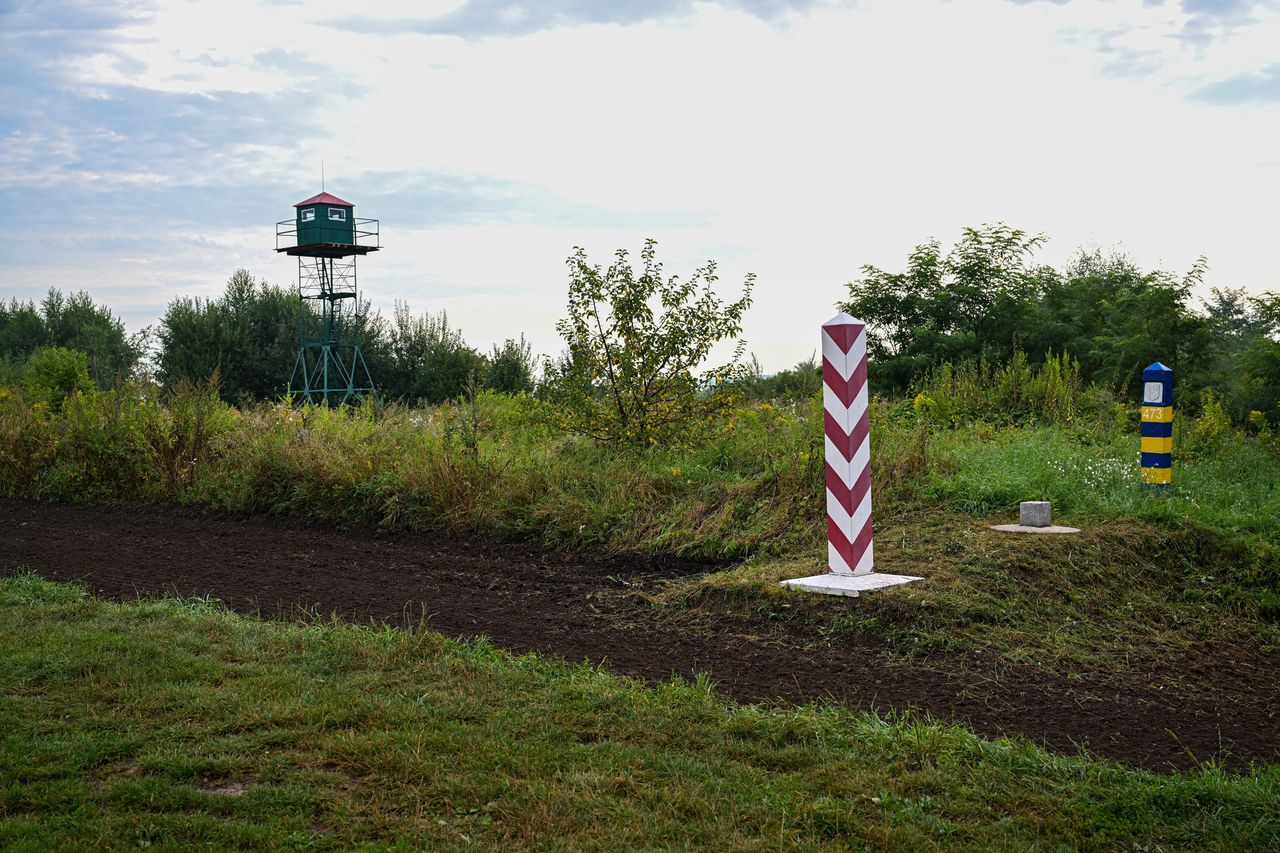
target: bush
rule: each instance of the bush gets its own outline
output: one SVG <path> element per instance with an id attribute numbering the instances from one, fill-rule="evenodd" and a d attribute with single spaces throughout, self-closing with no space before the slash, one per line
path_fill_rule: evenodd
<path id="1" fill-rule="evenodd" d="M 536 362 L 531 346 L 521 334 L 519 340 L 507 339 L 501 347 L 494 345 L 486 376 L 486 384 L 493 390 L 506 393 L 531 393 L 534 389 Z"/>
<path id="2" fill-rule="evenodd" d="M 451 327 L 446 313 L 413 315 L 406 303 L 397 302 L 391 323 L 384 336 L 385 343 L 378 344 L 386 353 L 372 347 L 366 352 L 374 380 L 385 396 L 412 405 L 422 402 L 439 403 L 456 398 L 463 393 L 468 382 L 483 377 L 486 367 L 484 356 L 466 344 L 459 329 Z"/>
<path id="3" fill-rule="evenodd" d="M 822 386 L 821 366 L 817 363 L 816 354 L 792 367 L 766 377 L 754 355 L 748 369 L 748 374 L 735 388 L 747 401 L 781 401 L 786 402 L 806 400 L 820 394 Z"/>
<path id="4" fill-rule="evenodd" d="M 299 301 L 296 294 L 263 281 L 256 281 L 248 271 L 240 268 L 231 276 L 221 297 L 214 299 L 179 297 L 169 303 L 157 334 L 161 347 L 158 360 L 159 376 L 167 388 L 174 389 L 182 382 L 204 382 L 216 372 L 221 376 L 219 385 L 227 402 L 275 397 L 284 393 L 298 349 Z"/>
<path id="5" fill-rule="evenodd" d="M 129 338 L 122 323 L 107 307 L 96 305 L 86 292 L 67 294 L 52 288 L 38 306 L 33 302 L 0 302 L 0 358 L 11 363 L 23 363 L 38 350 L 49 347 L 73 349 L 84 354 L 89 377 L 101 388 L 131 376 L 136 369 L 145 333 Z"/>
<path id="6" fill-rule="evenodd" d="M 1108 407 L 1104 394 L 1084 388 L 1078 363 L 1069 356 L 1049 353 L 1039 367 L 1032 367 L 1023 353 L 1018 350 L 1007 364 L 997 365 L 984 358 L 943 365 L 933 370 L 916 388 L 915 407 L 918 415 L 932 423 L 953 426 L 981 420 L 996 425 L 1037 423 L 1068 424 L 1084 413 L 1095 416 Z"/>
<path id="7" fill-rule="evenodd" d="M 1204 388 L 1200 395 L 1200 412 L 1191 429 L 1180 430 L 1185 446 L 1180 449 L 1185 457 L 1193 457 L 1200 454 L 1211 453 L 1218 449 L 1225 439 L 1232 434 L 1232 426 L 1230 418 L 1212 390 Z"/>
<path id="8" fill-rule="evenodd" d="M 589 264 L 584 250 L 578 247 L 568 261 L 570 272 L 568 316 L 556 325 L 569 348 L 568 358 L 557 368 L 548 363 L 545 393 L 560 428 L 604 441 L 644 446 L 686 441 L 700 434 L 731 407 L 736 396 L 722 387 L 746 375 L 740 363 L 744 345 L 739 340 L 729 363 L 702 369 L 713 345 L 740 334 L 742 317 L 750 303 L 754 276 L 748 275 L 741 298 L 726 305 L 715 292 L 715 262 L 709 262 L 684 281 L 676 277 L 664 280 L 661 264 L 656 260 L 656 243 L 649 239 L 641 253 L 643 269 L 637 277 L 624 250 L 616 252 L 616 261 L 606 270 Z"/>
<path id="9" fill-rule="evenodd" d="M 23 389 L 31 400 L 41 402 L 55 412 L 61 411 L 65 399 L 79 392 L 91 392 L 95 387 L 89 376 L 88 356 L 81 352 L 61 347 L 45 347 L 32 354 L 23 373 Z"/>

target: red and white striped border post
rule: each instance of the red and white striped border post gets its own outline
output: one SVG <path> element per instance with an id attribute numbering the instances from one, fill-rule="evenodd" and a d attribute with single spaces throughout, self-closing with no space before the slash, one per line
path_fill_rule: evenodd
<path id="1" fill-rule="evenodd" d="M 872 522 L 867 341 L 866 324 L 842 313 L 822 325 L 826 508 L 828 539 L 828 574 L 781 581 L 782 585 L 812 592 L 857 597 L 860 593 L 902 585 L 923 578 L 873 572 Z"/>
<path id="2" fill-rule="evenodd" d="M 867 374 L 867 339 L 865 323 L 841 313 L 822 326 L 822 365 L 825 443 L 825 473 L 829 568 L 834 574 L 851 575 L 871 574 L 873 567 L 871 480 Z"/>

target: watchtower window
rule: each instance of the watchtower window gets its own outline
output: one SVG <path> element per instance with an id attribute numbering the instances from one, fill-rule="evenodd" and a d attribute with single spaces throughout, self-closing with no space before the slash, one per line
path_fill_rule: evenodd
<path id="1" fill-rule="evenodd" d="M 301 211 L 301 221 L 306 222 L 314 221 L 315 217 L 315 212 L 314 207 L 310 209 L 305 209 Z"/>
<path id="2" fill-rule="evenodd" d="M 342 208 L 329 207 L 329 219 L 336 221 L 346 221 L 346 210 Z"/>

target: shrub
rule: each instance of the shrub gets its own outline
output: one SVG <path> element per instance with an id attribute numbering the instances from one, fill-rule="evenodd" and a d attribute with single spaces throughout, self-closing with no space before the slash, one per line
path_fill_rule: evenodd
<path id="1" fill-rule="evenodd" d="M 7 303 L 0 302 L 0 359 L 22 363 L 37 351 L 46 347 L 63 347 L 81 352 L 85 355 L 89 377 L 100 387 L 106 387 L 118 380 L 128 378 L 136 368 L 146 334 L 127 336 L 122 322 L 105 306 L 95 304 L 86 292 L 67 294 L 52 288 L 40 303 L 11 300 Z"/>
<path id="2" fill-rule="evenodd" d="M 64 401 L 78 392 L 91 392 L 95 386 L 89 376 L 88 355 L 78 351 L 61 347 L 47 347 L 34 352 L 29 359 L 23 375 L 24 390 L 33 401 L 42 402 L 54 411 L 61 411 Z"/>
<path id="3" fill-rule="evenodd" d="M 1211 389 L 1202 389 L 1200 396 L 1200 413 L 1195 422 L 1195 426 L 1183 433 L 1185 444 L 1183 449 L 1184 455 L 1191 456 L 1214 451 L 1220 446 L 1224 439 L 1232 433 L 1231 421 L 1222 404 Z"/>
<path id="4" fill-rule="evenodd" d="M 1077 362 L 1068 355 L 1049 353 L 1039 368 L 1031 367 L 1024 353 L 1018 350 L 1006 365 L 997 366 L 984 357 L 955 364 L 947 363 L 933 370 L 918 387 L 915 406 L 916 414 L 930 423 L 953 426 L 980 420 L 1000 425 L 1018 423 L 1066 424 L 1075 420 L 1079 414 L 1108 408 L 1104 396 L 1094 389 L 1086 393 Z"/>
<path id="5" fill-rule="evenodd" d="M 744 346 L 739 340 L 729 363 L 701 369 L 715 343 L 738 336 L 743 315 L 750 304 L 754 275 L 747 276 L 742 297 L 726 305 L 715 292 L 715 262 L 709 262 L 684 281 L 675 276 L 664 280 L 661 264 L 656 260 L 656 243 L 649 239 L 641 253 L 643 269 L 637 277 L 624 250 L 617 251 L 615 262 L 606 270 L 590 265 L 581 247 L 569 258 L 570 280 L 568 315 L 556 325 L 569 347 L 568 357 L 560 366 L 547 365 L 546 396 L 560 428 L 603 441 L 645 446 L 685 441 L 701 433 L 732 406 L 736 395 L 725 388 L 746 375 L 740 362 Z"/>
<path id="6" fill-rule="evenodd" d="M 533 391 L 536 360 L 531 347 L 522 334 L 518 340 L 508 338 L 501 347 L 494 344 L 486 376 L 486 384 L 494 390 L 506 393 L 529 393 Z"/>

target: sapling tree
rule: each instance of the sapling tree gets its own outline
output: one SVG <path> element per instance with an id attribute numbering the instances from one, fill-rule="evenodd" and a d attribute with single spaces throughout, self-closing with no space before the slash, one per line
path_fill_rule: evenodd
<path id="1" fill-rule="evenodd" d="M 606 269 L 590 264 L 584 249 L 577 247 L 567 261 L 570 274 L 568 313 L 556 326 L 568 346 L 567 356 L 557 364 L 546 364 L 544 393 L 559 427 L 604 441 L 644 446 L 665 444 L 694 437 L 716 421 L 734 401 L 727 384 L 745 374 L 741 360 L 746 342 L 739 340 L 743 315 L 750 304 L 755 275 L 747 276 L 740 299 L 726 303 L 715 291 L 716 265 L 712 260 L 685 279 L 675 276 L 664 279 L 662 265 L 656 258 L 656 242 L 648 239 L 640 255 L 642 267 L 637 275 L 625 250 L 616 251 L 614 263 Z M 715 344 L 727 340 L 736 341 L 729 361 L 713 366 L 706 365 Z"/>

